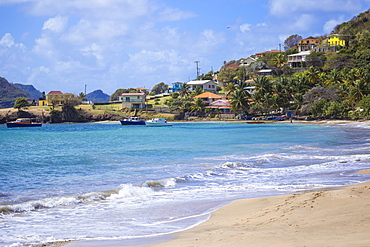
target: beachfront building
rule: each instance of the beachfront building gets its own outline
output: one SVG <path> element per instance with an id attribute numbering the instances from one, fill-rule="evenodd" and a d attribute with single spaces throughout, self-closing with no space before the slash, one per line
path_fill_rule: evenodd
<path id="1" fill-rule="evenodd" d="M 215 101 L 214 101 L 204 108 L 212 109 L 212 111 L 218 111 L 220 113 L 230 113 L 231 111 L 230 101 L 220 99 Z"/>
<path id="2" fill-rule="evenodd" d="M 217 92 L 217 88 L 218 84 L 215 81 L 211 80 L 195 80 L 187 83 L 190 89 L 190 91 L 193 91 L 197 88 L 195 87 L 199 87 L 205 91 L 212 92 Z"/>
<path id="3" fill-rule="evenodd" d="M 145 93 L 122 93 L 120 97 L 119 95 L 119 101 L 123 102 L 122 103 L 122 108 L 135 109 L 143 109 L 145 108 L 145 104 L 146 98 Z"/>
<path id="4" fill-rule="evenodd" d="M 298 45 L 298 51 L 300 52 L 305 51 L 309 51 L 313 49 L 314 48 L 319 45 L 319 39 L 311 36 L 307 38 L 299 40 Z"/>
<path id="5" fill-rule="evenodd" d="M 311 54 L 311 51 L 304 51 L 299 53 L 288 55 L 288 64 L 292 67 L 296 68 L 297 67 L 305 67 L 306 57 Z"/>

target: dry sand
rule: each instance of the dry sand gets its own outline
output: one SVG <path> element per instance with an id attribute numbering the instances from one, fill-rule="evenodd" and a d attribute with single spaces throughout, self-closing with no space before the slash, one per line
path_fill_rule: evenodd
<path id="1" fill-rule="evenodd" d="M 175 239 L 161 244 L 151 245 L 153 247 L 199 247 L 203 246 L 222 247 L 226 246 L 239 247 L 261 247 L 272 246 L 276 247 L 303 246 L 311 247 L 325 246 L 342 247 L 370 246 L 370 182 L 348 186 L 339 190 L 332 190 L 312 192 L 282 196 L 248 199 L 235 201 L 213 213 L 210 220 L 191 229 L 177 234 Z M 370 170 L 364 170 L 361 174 L 370 174 Z"/>

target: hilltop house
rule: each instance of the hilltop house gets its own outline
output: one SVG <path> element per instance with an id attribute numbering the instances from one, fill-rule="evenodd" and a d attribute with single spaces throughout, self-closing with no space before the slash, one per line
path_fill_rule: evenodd
<path id="1" fill-rule="evenodd" d="M 270 50 L 272 51 L 268 51 L 257 53 L 255 55 L 257 59 L 263 57 L 264 57 L 269 54 L 274 53 L 282 53 L 282 51 L 278 50 Z"/>
<path id="2" fill-rule="evenodd" d="M 187 83 L 187 84 L 190 88 L 190 91 L 193 91 L 197 88 L 195 87 L 199 87 L 204 90 L 210 92 L 217 92 L 217 88 L 218 84 L 212 80 L 195 80 Z"/>
<path id="3" fill-rule="evenodd" d="M 319 39 L 311 36 L 307 38 L 299 40 L 298 46 L 298 50 L 299 52 L 312 50 L 315 47 L 319 45 Z"/>
<path id="4" fill-rule="evenodd" d="M 257 61 L 257 59 L 250 57 L 249 57 L 245 59 L 241 59 L 239 63 L 239 66 L 242 67 L 246 67 Z"/>
<path id="5" fill-rule="evenodd" d="M 328 36 L 328 40 L 329 46 L 345 46 L 346 44 L 345 40 L 344 40 L 342 35 L 338 34 L 333 34 Z"/>
<path id="6" fill-rule="evenodd" d="M 122 93 L 120 97 L 119 95 L 119 101 L 123 102 L 122 103 L 122 108 L 137 109 L 141 109 L 145 108 L 145 104 L 146 98 L 145 93 Z"/>
<path id="7" fill-rule="evenodd" d="M 135 90 L 141 93 L 148 93 L 149 91 L 149 89 L 141 87 L 136 87 L 138 88 L 134 88 Z"/>

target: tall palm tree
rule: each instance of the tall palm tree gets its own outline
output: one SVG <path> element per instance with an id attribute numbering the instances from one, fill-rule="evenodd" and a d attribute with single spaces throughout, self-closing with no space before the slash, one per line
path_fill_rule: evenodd
<path id="1" fill-rule="evenodd" d="M 254 80 L 256 88 L 255 89 L 254 97 L 255 97 L 257 101 L 261 99 L 266 93 L 270 93 L 272 91 L 271 88 L 271 83 L 269 79 L 265 76 L 259 76 L 254 79 Z"/>
<path id="2" fill-rule="evenodd" d="M 232 93 L 236 90 L 236 87 L 234 82 L 228 82 L 224 88 L 224 89 L 226 92 L 226 96 L 229 98 Z"/>
<path id="3" fill-rule="evenodd" d="M 240 89 L 236 89 L 231 95 L 231 100 L 230 102 L 231 110 L 235 111 L 237 113 L 246 112 L 248 108 L 248 101 L 247 96 L 245 91 Z"/>
<path id="4" fill-rule="evenodd" d="M 181 97 L 186 97 L 190 95 L 190 87 L 187 83 L 183 83 L 180 92 L 179 92 Z"/>

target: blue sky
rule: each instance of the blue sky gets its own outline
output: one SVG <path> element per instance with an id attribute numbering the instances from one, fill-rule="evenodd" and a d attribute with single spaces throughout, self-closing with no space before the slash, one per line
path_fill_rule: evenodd
<path id="1" fill-rule="evenodd" d="M 286 38 L 293 34 L 297 34 L 303 37 L 316 36 L 330 33 L 336 25 L 348 20 L 369 9 L 370 0 L 138 0 L 0 0 L 0 76 L 14 83 L 32 84 L 39 90 L 47 93 L 53 89 L 76 94 L 84 91 L 87 84 L 87 93 L 99 88 L 109 95 L 119 88 L 141 87 L 152 88 L 156 83 L 164 82 L 170 85 L 175 82 L 186 82 L 196 77 L 196 68 L 195 61 L 200 61 L 201 73 L 206 73 L 212 69 L 217 72 L 224 62 L 247 57 L 258 52 L 279 48 Z"/>

